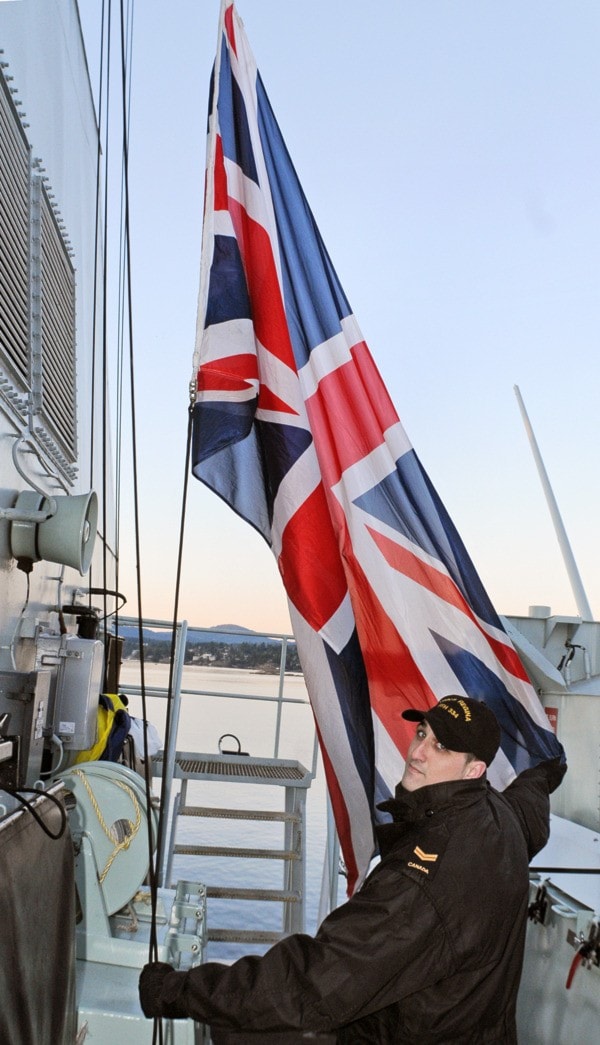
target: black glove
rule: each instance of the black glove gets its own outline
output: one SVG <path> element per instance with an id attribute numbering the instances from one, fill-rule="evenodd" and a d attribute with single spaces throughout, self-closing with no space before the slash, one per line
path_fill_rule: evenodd
<path id="1" fill-rule="evenodd" d="M 163 981 L 168 974 L 175 971 L 172 965 L 160 961 L 147 964 L 142 970 L 139 980 L 139 994 L 141 1006 L 145 1016 L 149 1018 L 156 1017 L 163 1015 L 160 998 Z"/>
<path id="2" fill-rule="evenodd" d="M 566 761 L 561 761 L 561 757 L 557 757 L 542 764 L 545 771 L 548 784 L 549 793 L 554 792 L 558 787 L 567 771 L 567 766 Z"/>
<path id="3" fill-rule="evenodd" d="M 518 781 L 524 781 L 528 779 L 535 780 L 543 780 L 545 786 L 549 794 L 555 791 L 560 784 L 567 770 L 567 762 L 562 760 L 561 755 L 553 759 L 540 762 L 533 767 L 523 771 L 517 778 Z"/>

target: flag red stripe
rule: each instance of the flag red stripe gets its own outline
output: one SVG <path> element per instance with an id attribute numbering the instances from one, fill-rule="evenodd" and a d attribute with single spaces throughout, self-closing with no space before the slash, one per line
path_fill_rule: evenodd
<path id="1" fill-rule="evenodd" d="M 294 605 L 314 630 L 319 631 L 337 610 L 345 597 L 347 588 L 338 549 L 327 508 L 323 486 L 319 484 L 295 512 L 287 523 L 283 532 L 279 568 L 288 594 Z"/>
<path id="2" fill-rule="evenodd" d="M 514 649 L 491 637 L 482 627 L 453 580 L 447 575 L 427 564 L 407 549 L 371 528 L 366 527 L 389 565 L 465 614 L 475 625 L 484 636 L 496 657 L 505 669 L 517 678 L 528 681 L 528 677 L 519 658 Z"/>
<path id="3" fill-rule="evenodd" d="M 230 197 L 228 204 L 244 267 L 252 308 L 252 317 L 256 335 L 263 346 L 291 369 L 296 369 L 282 297 L 270 239 L 267 230 L 251 218 L 243 206 Z"/>
<path id="4" fill-rule="evenodd" d="M 222 141 L 221 137 L 217 136 L 216 141 L 214 171 L 214 212 L 228 211 L 227 182 L 224 161 Z"/>
<path id="5" fill-rule="evenodd" d="M 264 384 L 261 383 L 260 387 L 258 405 L 259 410 L 272 411 L 280 413 L 286 413 L 298 416 L 298 411 L 294 409 L 279 397 L 269 388 Z"/>
<path id="6" fill-rule="evenodd" d="M 404 758 L 414 733 L 410 724 L 400 716 L 402 711 L 410 707 L 427 709 L 435 704 L 438 699 L 419 669 L 408 646 L 383 607 L 354 552 L 342 507 L 336 499 L 330 498 L 330 507 L 343 542 L 340 559 L 344 566 L 359 641 L 367 675 L 371 707 Z"/>
<path id="7" fill-rule="evenodd" d="M 352 359 L 322 378 L 315 393 L 306 402 L 312 429 L 324 478 L 329 486 L 335 485 L 345 470 L 384 443 L 384 431 L 398 422 L 398 416 L 375 367 L 366 344 L 362 341 L 351 349 Z"/>
<path id="8" fill-rule="evenodd" d="M 224 22 L 227 35 L 231 47 L 237 57 L 237 52 L 233 16 L 233 12 L 234 10 L 233 3 L 226 8 L 224 15 Z"/>
<path id="9" fill-rule="evenodd" d="M 350 897 L 354 891 L 359 875 L 359 871 L 355 860 L 352 842 L 350 816 L 331 761 L 317 722 L 315 721 L 328 789 L 341 848 L 346 866 L 347 876 L 347 892 Z"/>
<path id="10" fill-rule="evenodd" d="M 353 585 L 353 606 L 358 634 L 368 679 L 370 699 L 373 710 L 402 755 L 406 757 L 408 746 L 414 735 L 414 729 L 402 716 L 402 711 L 410 707 L 426 710 L 434 705 L 437 699 L 415 662 L 411 652 L 384 609 L 355 558 L 351 554 L 351 566 L 357 582 Z"/>
<path id="11" fill-rule="evenodd" d="M 242 390 L 252 387 L 252 381 L 256 382 L 258 375 L 256 355 L 249 353 L 221 359 L 202 364 L 198 372 L 198 387 L 199 391 L 210 390 Z"/>

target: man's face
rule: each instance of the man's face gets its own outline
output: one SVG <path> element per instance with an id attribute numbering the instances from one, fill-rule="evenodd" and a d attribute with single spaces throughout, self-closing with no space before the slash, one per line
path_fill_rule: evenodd
<path id="1" fill-rule="evenodd" d="M 427 722 L 418 723 L 415 736 L 409 747 L 405 769 L 401 783 L 408 792 L 432 784 L 481 776 L 485 770 L 485 763 L 478 761 L 468 761 L 465 753 L 452 751 L 444 747 L 437 739 Z"/>

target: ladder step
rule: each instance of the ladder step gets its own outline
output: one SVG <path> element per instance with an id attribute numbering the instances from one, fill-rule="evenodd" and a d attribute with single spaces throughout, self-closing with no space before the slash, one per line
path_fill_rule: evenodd
<path id="1" fill-rule="evenodd" d="M 208 940 L 215 942 L 275 943 L 282 939 L 283 934 L 278 932 L 272 932 L 261 930 L 243 930 L 214 928 L 208 930 Z"/>
<path id="2" fill-rule="evenodd" d="M 312 781 L 312 774 L 302 765 L 295 760 L 264 759 L 226 754 L 207 754 L 177 751 L 175 759 L 174 772 L 175 778 L 191 780 L 219 780 L 226 779 L 236 782 L 252 782 L 308 789 Z M 160 752 L 152 758 L 152 769 L 155 776 L 161 776 L 164 753 Z"/>
<path id="3" fill-rule="evenodd" d="M 225 886 L 206 886 L 207 897 L 229 899 L 275 901 L 285 903 L 297 903 L 301 902 L 301 897 L 299 893 L 287 890 L 231 887 Z"/>
<path id="4" fill-rule="evenodd" d="M 220 808 L 214 808 L 184 805 L 178 809 L 178 816 L 202 817 L 213 818 L 267 821 L 272 821 L 288 823 L 300 823 L 301 819 L 300 815 L 281 811 L 257 810 L 247 810 Z"/>
<path id="5" fill-rule="evenodd" d="M 200 846 L 180 844 L 173 847 L 174 854 L 205 856 L 217 856 L 262 859 L 273 859 L 291 861 L 296 861 L 300 859 L 300 855 L 296 852 L 288 850 L 256 849 L 219 846 Z"/>

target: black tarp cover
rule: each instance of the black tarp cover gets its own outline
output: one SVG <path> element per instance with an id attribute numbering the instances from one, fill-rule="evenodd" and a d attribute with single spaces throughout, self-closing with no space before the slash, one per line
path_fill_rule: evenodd
<path id="1" fill-rule="evenodd" d="M 52 840 L 25 809 L 0 823 L 0 1042 L 12 1045 L 72 1045 L 75 1039 L 75 899 L 73 845 L 68 826 L 59 840 Z M 54 835 L 60 830 L 60 812 L 49 799 L 36 802 L 36 809 Z"/>

